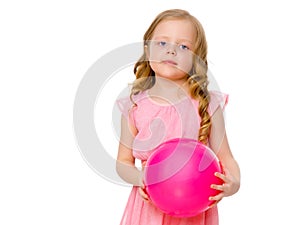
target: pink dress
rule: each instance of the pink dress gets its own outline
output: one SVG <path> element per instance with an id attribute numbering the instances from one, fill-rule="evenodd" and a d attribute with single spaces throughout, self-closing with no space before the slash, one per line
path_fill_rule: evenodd
<path id="1" fill-rule="evenodd" d="M 155 148 L 163 142 L 173 138 L 186 138 L 197 139 L 201 119 L 198 113 L 198 102 L 190 97 L 185 98 L 175 104 L 160 104 L 151 99 L 147 90 L 135 96 L 134 95 L 135 108 L 129 98 L 118 99 L 117 103 L 122 113 L 129 121 L 133 125 L 137 128 L 138 132 L 133 143 L 132 152 L 134 157 L 142 161 L 146 161 Z M 138 191 L 138 187 L 133 186 L 120 225 L 218 225 L 218 211 L 216 206 L 194 217 L 182 218 L 170 216 L 160 211 L 151 201 L 145 202 L 141 197 Z M 211 98 L 208 111 L 212 116 L 218 107 L 224 108 L 227 103 L 228 96 L 219 92 L 210 91 Z"/>

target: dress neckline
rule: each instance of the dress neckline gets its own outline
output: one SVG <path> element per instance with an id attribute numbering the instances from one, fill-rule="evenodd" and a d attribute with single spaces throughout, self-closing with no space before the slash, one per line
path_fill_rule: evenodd
<path id="1" fill-rule="evenodd" d="M 177 99 L 179 100 L 174 102 L 169 101 L 166 99 L 162 98 L 163 100 L 163 102 L 159 102 L 154 99 L 153 98 L 149 92 L 149 89 L 146 89 L 148 90 L 144 91 L 146 99 L 153 105 L 161 107 L 172 107 L 172 106 L 181 104 L 187 101 L 187 100 L 193 102 L 194 98 L 193 100 L 190 96 L 183 96 L 182 99 Z M 159 98 L 161 98 L 158 96 L 153 96 Z"/>

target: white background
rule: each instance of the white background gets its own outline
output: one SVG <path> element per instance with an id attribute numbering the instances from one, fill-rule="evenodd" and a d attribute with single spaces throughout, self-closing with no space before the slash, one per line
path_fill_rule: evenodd
<path id="1" fill-rule="evenodd" d="M 0 6 L 1 41 L 0 46 L 0 138 L 0 224 L 74 224 L 94 225 L 99 224 L 119 224 L 126 203 L 130 188 L 111 183 L 96 174 L 86 163 L 80 153 L 74 135 L 72 117 L 73 104 L 77 88 L 84 75 L 93 63 L 108 52 L 123 45 L 142 40 L 143 34 L 156 15 L 163 10 L 171 8 L 181 8 L 187 10 L 201 21 L 206 32 L 209 48 L 209 59 L 215 69 L 214 74 L 222 90 L 231 96 L 226 112 L 227 131 L 232 150 L 241 167 L 242 179 L 241 188 L 237 195 L 224 199 L 219 205 L 220 225 L 281 224 L 299 224 L 297 205 L 299 201 L 299 170 L 298 166 L 299 136 L 299 91 L 298 78 L 300 74 L 299 63 L 300 40 L 299 25 L 300 15 L 295 1 L 160 1 L 35 1 L 24 1 L 1 1 Z M 112 156 L 116 150 L 112 143 Z M 106 101 L 99 103 L 105 106 Z"/>

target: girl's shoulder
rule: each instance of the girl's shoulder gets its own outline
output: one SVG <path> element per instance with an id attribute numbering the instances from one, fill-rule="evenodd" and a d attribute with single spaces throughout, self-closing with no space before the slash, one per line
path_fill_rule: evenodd
<path id="1" fill-rule="evenodd" d="M 116 100 L 116 103 L 121 112 L 127 112 L 127 113 L 131 110 L 136 106 L 142 104 L 143 104 L 147 97 L 146 93 L 145 92 L 141 92 L 131 96 L 129 95 L 121 97 Z"/>
<path id="2" fill-rule="evenodd" d="M 210 114 L 212 115 L 217 109 L 219 106 L 223 111 L 228 102 L 228 94 L 222 93 L 221 91 L 217 91 L 213 90 L 214 91 L 209 91 L 210 95 L 210 100 L 209 107 L 208 109 Z"/>
<path id="3" fill-rule="evenodd" d="M 140 104 L 146 101 L 147 100 L 148 100 L 147 90 L 145 91 L 143 91 L 136 94 L 132 95 L 132 100 L 136 106 L 137 105 Z"/>

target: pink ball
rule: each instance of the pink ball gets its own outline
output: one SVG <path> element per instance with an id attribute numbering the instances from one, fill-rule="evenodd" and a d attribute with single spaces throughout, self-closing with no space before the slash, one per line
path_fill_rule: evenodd
<path id="1" fill-rule="evenodd" d="M 170 215 L 180 217 L 189 217 L 194 216 L 206 210 L 215 201 L 210 201 L 208 197 L 217 195 L 220 192 L 211 188 L 211 184 L 221 184 L 224 182 L 213 174 L 216 172 L 222 172 L 220 164 L 214 152 L 206 146 L 195 140 L 183 138 L 178 138 L 167 141 L 156 148 L 147 161 L 145 168 L 145 180 L 146 190 L 152 202 L 163 212 Z"/>

